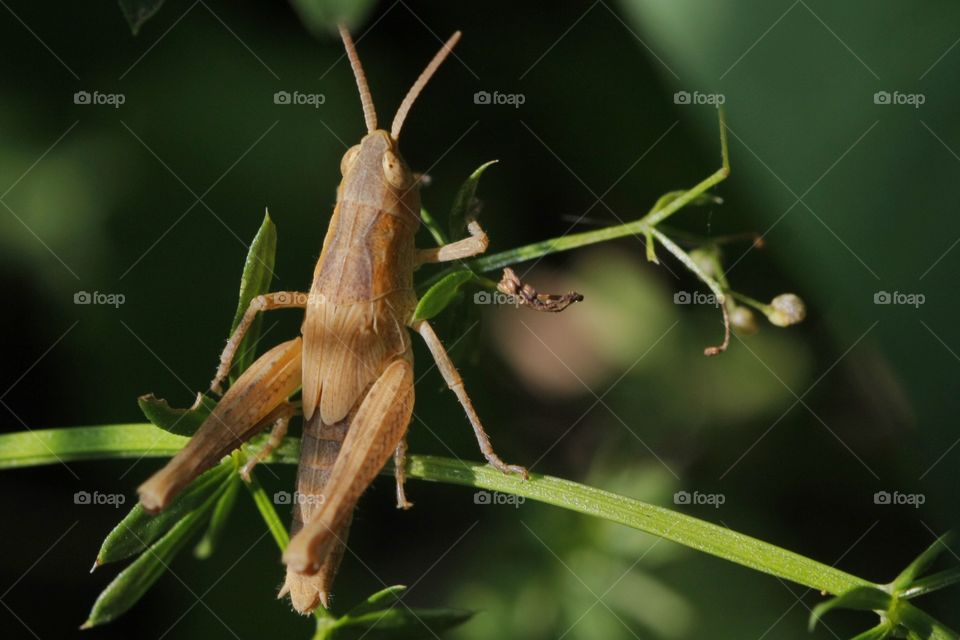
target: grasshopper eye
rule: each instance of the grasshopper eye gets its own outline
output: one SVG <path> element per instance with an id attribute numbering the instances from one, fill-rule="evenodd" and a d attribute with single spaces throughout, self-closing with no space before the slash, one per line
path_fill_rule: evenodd
<path id="1" fill-rule="evenodd" d="M 347 150 L 343 156 L 340 163 L 341 174 L 345 176 L 356 159 L 361 145 L 355 145 Z"/>
<path id="2" fill-rule="evenodd" d="M 399 189 L 407 187 L 409 183 L 409 176 L 407 171 L 399 157 L 394 153 L 388 149 L 384 153 L 382 157 L 382 165 L 385 177 L 392 186 Z"/>

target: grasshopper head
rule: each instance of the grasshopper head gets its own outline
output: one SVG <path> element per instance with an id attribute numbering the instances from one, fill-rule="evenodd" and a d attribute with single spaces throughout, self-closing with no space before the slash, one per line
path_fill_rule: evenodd
<path id="1" fill-rule="evenodd" d="M 347 150 L 341 161 L 342 180 L 340 197 L 345 200 L 372 207 L 394 210 L 394 203 L 399 204 L 399 209 L 419 220 L 419 196 L 415 177 L 400 154 L 396 142 L 387 131 L 378 129 L 369 133 L 356 145 Z"/>
<path id="2" fill-rule="evenodd" d="M 345 184 L 365 181 L 376 182 L 375 177 L 379 175 L 386 187 L 401 191 L 409 189 L 414 184 L 414 176 L 400 154 L 396 140 L 385 130 L 378 129 L 369 133 L 356 145 L 347 150 L 341 160 L 341 171 Z"/>

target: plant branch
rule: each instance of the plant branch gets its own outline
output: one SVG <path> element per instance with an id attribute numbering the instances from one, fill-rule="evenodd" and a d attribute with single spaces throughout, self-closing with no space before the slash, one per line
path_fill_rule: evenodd
<path id="1" fill-rule="evenodd" d="M 486 465 L 430 456 L 412 456 L 407 467 L 408 477 L 513 494 L 625 525 L 817 590 L 838 594 L 855 587 L 873 583 L 768 543 L 680 513 L 563 479 L 533 474 L 528 481 L 505 475 Z M 140 457 L 168 457 L 186 443 L 187 438 L 170 434 L 149 424 L 134 424 L 31 431 L 0 435 L 0 469 L 42 465 L 77 460 Z M 269 461 L 296 465 L 298 458 L 296 439 L 288 439 Z M 393 473 L 388 467 L 383 473 Z"/>

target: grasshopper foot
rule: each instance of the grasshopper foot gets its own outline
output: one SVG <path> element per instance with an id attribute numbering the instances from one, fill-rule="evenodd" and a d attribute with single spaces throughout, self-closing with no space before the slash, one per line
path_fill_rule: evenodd
<path id="1" fill-rule="evenodd" d="M 497 456 L 491 456 L 487 458 L 489 464 L 493 467 L 506 475 L 515 474 L 520 476 L 524 480 L 529 480 L 529 472 L 525 467 L 518 465 L 507 464 Z"/>

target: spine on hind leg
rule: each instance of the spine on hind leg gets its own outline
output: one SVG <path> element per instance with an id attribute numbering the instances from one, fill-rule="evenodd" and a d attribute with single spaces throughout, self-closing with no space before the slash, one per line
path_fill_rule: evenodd
<path id="1" fill-rule="evenodd" d="M 291 538 L 296 535 L 321 507 L 325 499 L 324 490 L 331 470 L 341 449 L 349 424 L 349 417 L 332 425 L 323 424 L 317 411 L 304 425 L 296 486 L 297 493 L 293 502 L 293 516 L 291 528 Z M 300 574 L 287 569 L 285 582 L 278 597 L 289 594 L 293 606 L 298 612 L 306 614 L 314 610 L 320 604 L 327 608 L 332 583 L 343 556 L 350 523 L 349 518 L 336 534 L 338 541 L 317 573 L 310 575 Z"/>

